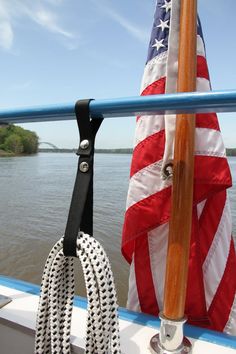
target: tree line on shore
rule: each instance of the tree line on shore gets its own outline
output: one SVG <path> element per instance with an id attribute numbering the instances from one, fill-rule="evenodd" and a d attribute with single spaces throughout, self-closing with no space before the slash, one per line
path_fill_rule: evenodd
<path id="1" fill-rule="evenodd" d="M 38 152 L 38 137 L 36 133 L 24 129 L 18 126 L 13 125 L 9 124 L 0 127 L 0 152 L 1 156 L 12 155 L 33 154 Z"/>
<path id="2" fill-rule="evenodd" d="M 38 149 L 39 139 L 36 133 L 11 124 L 9 124 L 0 126 L 0 156 L 14 155 L 29 154 L 33 154 L 39 152 L 76 152 L 76 149 Z M 120 148 L 118 149 L 96 149 L 95 152 L 98 153 L 108 153 L 127 154 L 131 154 L 134 150 L 131 148 Z M 226 148 L 226 156 L 236 156 L 236 148 Z"/>
<path id="3" fill-rule="evenodd" d="M 236 156 L 236 148 L 226 148 L 226 155 L 229 156 Z"/>
<path id="4" fill-rule="evenodd" d="M 131 148 L 121 148 L 117 149 L 95 149 L 95 153 L 116 154 L 131 154 L 133 153 L 133 149 Z M 57 149 L 47 148 L 42 148 L 37 150 L 40 152 L 45 152 L 45 153 L 49 152 L 62 153 L 60 152 L 71 153 L 76 153 L 77 149 L 71 149 L 67 148 L 65 149 L 61 148 Z M 236 148 L 226 148 L 226 155 L 229 156 L 236 156 Z"/>

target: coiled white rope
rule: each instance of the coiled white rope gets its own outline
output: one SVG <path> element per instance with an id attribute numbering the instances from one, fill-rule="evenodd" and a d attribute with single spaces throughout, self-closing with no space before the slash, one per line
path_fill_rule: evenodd
<path id="1" fill-rule="evenodd" d="M 92 237 L 84 233 L 80 232 L 77 239 L 77 246 L 76 253 L 81 262 L 85 280 L 88 301 L 87 330 L 85 348 L 85 354 L 117 354 L 121 353 L 120 346 L 117 299 L 112 272 L 108 258 L 102 246 Z M 70 341 L 70 335 L 73 301 L 75 288 L 74 273 L 74 257 L 65 257 L 63 253 L 63 238 L 61 238 L 52 249 L 46 262 L 42 280 L 40 297 L 36 324 L 35 347 L 35 354 L 71 354 Z"/>

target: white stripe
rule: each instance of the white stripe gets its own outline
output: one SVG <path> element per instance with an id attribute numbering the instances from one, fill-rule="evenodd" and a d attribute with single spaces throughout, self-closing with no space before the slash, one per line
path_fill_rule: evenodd
<path id="1" fill-rule="evenodd" d="M 180 5 L 180 1 L 172 1 L 171 11 L 170 24 L 170 28 L 168 42 L 168 50 L 167 65 L 167 69 L 166 86 L 165 93 L 172 93 L 176 92 L 177 88 L 178 66 L 178 58 L 179 36 L 179 27 Z"/>
<path id="2" fill-rule="evenodd" d="M 155 57 L 146 64 L 144 71 L 142 80 L 140 93 L 142 93 L 144 89 L 154 82 L 158 81 L 159 79 L 167 77 L 167 81 L 166 86 L 170 87 L 165 93 L 176 92 L 176 85 L 178 65 L 176 61 L 169 64 L 167 69 L 167 52 L 165 52 Z M 210 85 L 208 80 L 203 78 L 197 78 L 197 91 L 210 91 Z M 198 55 L 203 55 L 199 50 Z M 172 77 L 173 81 L 169 79 Z M 168 75 L 166 74 L 168 69 Z"/>
<path id="3" fill-rule="evenodd" d="M 169 48 L 167 56 L 166 83 L 166 88 L 165 93 L 172 93 L 176 92 L 177 88 L 178 66 L 178 57 L 179 35 L 179 24 L 180 2 L 178 1 L 176 2 L 172 2 L 171 16 L 170 23 L 169 39 L 168 46 Z M 206 91 L 210 90 L 209 81 L 205 79 L 197 78 L 197 87 L 199 87 L 199 91 Z M 205 57 L 205 50 L 203 41 L 201 37 L 197 34 L 197 55 Z M 163 77 L 163 71 L 162 74 Z"/>
<path id="4" fill-rule="evenodd" d="M 221 134 L 221 132 L 213 129 L 203 128 L 196 128 L 195 133 L 195 155 L 215 156 L 220 157 L 224 157 L 226 156 L 225 152 L 225 148 L 223 142 Z"/>
<path id="5" fill-rule="evenodd" d="M 197 211 L 198 219 L 200 219 L 202 213 L 206 203 L 207 199 L 206 199 L 201 202 L 197 204 Z"/>
<path id="6" fill-rule="evenodd" d="M 160 115 L 152 116 L 141 116 L 138 120 L 136 124 L 135 138 L 134 143 L 134 148 L 140 143 L 150 136 L 164 129 L 166 130 L 165 133 L 166 140 L 165 145 L 165 150 L 163 158 L 166 162 L 173 159 L 173 151 L 175 128 L 175 123 L 176 119 L 175 115 Z M 217 145 L 212 149 L 208 149 L 205 145 L 204 147 L 200 146 L 206 141 L 210 139 L 204 140 L 207 136 L 207 132 L 204 133 L 197 129 L 205 129 L 203 128 L 196 128 L 196 145 L 197 155 L 203 155 L 225 157 L 225 150 L 220 132 L 216 132 L 212 130 L 213 132 L 212 134 L 218 135 Z M 200 91 L 209 91 L 210 89 L 209 81 L 205 79 L 199 78 L 197 80 L 197 86 Z M 216 142 L 214 139 L 212 143 Z M 200 139 L 202 135 L 203 139 Z"/>
<path id="7" fill-rule="evenodd" d="M 143 77 L 141 85 L 141 92 L 148 86 L 152 83 L 166 76 L 168 81 L 171 73 L 171 76 L 176 76 L 175 81 L 177 77 L 177 71 L 178 67 L 177 62 L 178 57 L 173 63 L 173 59 L 172 57 L 169 59 L 168 55 L 171 55 L 166 52 L 164 52 L 150 60 L 146 65 L 144 70 Z M 205 57 L 205 53 L 203 41 L 199 35 L 197 38 L 197 54 Z M 173 86 L 172 85 L 172 90 L 168 89 L 168 92 L 174 92 L 177 90 L 173 90 Z M 176 33 L 174 33 L 173 43 L 176 39 Z M 169 63 L 168 66 L 168 70 L 167 67 L 167 59 Z M 170 64 L 168 60 L 172 60 Z M 170 35 L 170 40 L 172 40 L 172 38 Z M 167 73 L 167 69 L 168 71 L 168 76 Z"/>
<path id="8" fill-rule="evenodd" d="M 149 250 L 151 269 L 153 282 L 157 301 L 158 302 L 159 310 L 163 310 L 164 288 L 165 277 L 166 261 L 168 239 L 169 223 L 160 226 L 148 233 L 148 238 Z"/>
<path id="9" fill-rule="evenodd" d="M 146 167 L 139 171 L 131 177 L 129 185 L 128 195 L 127 199 L 126 210 L 138 202 L 156 193 L 161 190 L 171 185 L 171 181 L 167 180 L 162 180 L 161 176 L 162 160 L 154 163 Z"/>
<path id="10" fill-rule="evenodd" d="M 179 27 L 180 5 L 180 1 L 172 1 L 169 36 L 168 45 L 167 70 L 165 93 L 175 93 L 177 90 L 178 64 L 178 58 L 179 36 Z M 163 166 L 173 160 L 174 152 L 174 143 L 175 133 L 176 119 L 176 115 L 165 115 L 165 147 L 163 157 Z"/>
<path id="11" fill-rule="evenodd" d="M 155 57 L 146 64 L 141 85 L 141 93 L 142 93 L 144 89 L 152 83 L 164 77 L 166 77 L 166 68 L 167 52 L 165 52 Z"/>
<path id="12" fill-rule="evenodd" d="M 141 86 L 141 92 L 152 83 L 166 76 L 166 84 L 165 93 L 169 93 L 176 92 L 178 68 L 178 43 L 179 23 L 178 19 L 179 9 L 179 2 L 172 3 L 172 12 L 169 39 L 169 51 L 165 52 L 154 58 L 146 65 Z M 173 159 L 175 127 L 175 123 L 176 119 L 175 115 L 166 115 L 163 122 L 163 116 L 157 116 L 161 123 L 161 128 L 155 126 L 155 122 L 152 129 L 151 124 L 155 119 L 153 115 L 153 121 L 150 115 L 148 120 L 142 120 L 141 117 L 137 123 L 134 146 L 136 146 L 147 137 L 164 128 L 165 124 L 165 132 L 166 140 L 163 160 L 165 164 Z M 197 78 L 196 85 L 196 90 L 205 92 L 210 90 L 210 84 L 208 80 L 204 78 Z M 197 55 L 205 56 L 204 44 L 201 37 L 198 34 L 197 39 Z"/>
<path id="13" fill-rule="evenodd" d="M 225 268 L 229 253 L 231 240 L 231 235 L 232 229 L 231 227 L 232 223 L 229 205 L 227 200 L 222 215 L 222 216 L 215 236 L 203 265 L 203 275 L 204 281 L 205 291 L 206 305 L 208 310 L 214 297 L 216 293 L 217 289 L 224 274 Z"/>
<path id="14" fill-rule="evenodd" d="M 211 90 L 211 88 L 209 80 L 205 79 L 206 78 L 197 77 L 196 84 L 196 91 L 201 92 L 207 92 Z"/>
<path id="15" fill-rule="evenodd" d="M 127 306 L 128 309 L 133 311 L 140 312 L 142 312 L 141 311 L 138 294 L 136 283 L 136 279 L 134 267 L 134 261 L 133 259 L 130 267 L 129 282 L 129 283 Z"/>
<path id="16" fill-rule="evenodd" d="M 160 79 L 166 76 L 169 81 L 170 75 L 177 75 L 177 63 L 178 57 L 173 61 L 173 54 L 168 61 L 167 57 L 171 54 L 167 52 L 164 52 L 150 60 L 146 65 L 144 70 L 143 77 L 141 85 L 141 93 L 148 86 L 152 83 Z M 198 34 L 197 39 L 197 55 L 204 56 L 205 58 L 205 51 L 204 44 L 201 37 Z M 178 34 L 175 29 L 173 33 L 170 29 L 169 42 L 172 42 L 172 46 L 174 45 L 174 49 L 178 54 L 178 48 L 176 50 L 176 44 L 178 46 L 178 42 L 176 42 L 176 37 Z M 173 90 L 173 85 L 172 85 L 172 90 L 168 89 L 168 92 L 174 92 L 177 90 Z M 169 64 L 167 70 L 167 59 Z M 168 69 L 168 75 L 166 74 Z M 173 28 L 173 23 L 172 26 Z"/>
<path id="17" fill-rule="evenodd" d="M 171 184 L 171 180 L 162 180 L 161 174 L 163 163 L 162 159 L 146 167 L 134 174 L 130 180 L 128 196 L 127 201 L 127 209 L 134 204 L 167 187 Z M 196 128 L 196 148 L 195 154 L 202 156 L 215 156 L 225 158 L 225 150 L 220 132 L 212 129 L 202 128 Z"/>
<path id="18" fill-rule="evenodd" d="M 235 297 L 228 321 L 224 329 L 224 332 L 230 335 L 232 335 L 236 336 L 236 295 Z"/>
<path id="19" fill-rule="evenodd" d="M 144 140 L 148 137 L 163 130 L 165 125 L 164 122 L 164 117 L 165 116 L 161 115 L 152 116 L 141 116 L 138 120 L 136 124 L 136 128 L 135 137 L 134 147 Z"/>
<path id="20" fill-rule="evenodd" d="M 198 34 L 197 37 L 197 55 L 205 57 L 205 50 L 204 43 L 202 39 Z"/>
<path id="21" fill-rule="evenodd" d="M 172 3 L 171 14 L 170 26 L 169 39 L 168 48 L 169 46 L 167 61 L 167 73 L 166 82 L 165 93 L 173 93 L 177 91 L 178 66 L 179 28 L 180 4 L 179 0 Z M 165 115 L 165 147 L 163 157 L 163 166 L 174 159 L 174 141 L 175 137 L 176 117 L 175 115 Z M 196 90 L 201 91 L 210 91 L 210 85 L 208 80 L 200 78 L 197 78 L 196 83 Z M 197 39 L 197 55 L 205 56 L 204 44 L 201 37 L 198 34 Z"/>

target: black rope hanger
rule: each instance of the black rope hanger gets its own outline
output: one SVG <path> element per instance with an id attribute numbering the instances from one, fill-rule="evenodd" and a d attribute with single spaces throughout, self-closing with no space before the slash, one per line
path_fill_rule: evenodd
<path id="1" fill-rule="evenodd" d="M 73 306 L 75 288 L 74 256 L 80 260 L 83 271 L 88 301 L 87 328 L 85 342 L 85 353 L 114 353 L 121 354 L 118 317 L 118 305 L 113 276 L 108 258 L 102 246 L 95 238 L 91 237 L 93 232 L 93 170 L 95 137 L 101 123 L 102 119 L 90 119 L 89 112 L 89 99 L 76 102 L 75 110 L 80 134 L 80 144 L 77 153 L 79 155 L 78 168 L 66 227 L 65 234 L 53 247 L 46 262 L 43 275 L 36 326 L 35 347 L 35 353 L 44 353 L 46 348 L 50 348 L 50 353 L 55 354 L 62 353 L 67 354 L 71 353 L 70 337 Z"/>
<path id="2" fill-rule="evenodd" d="M 77 154 L 79 157 L 77 173 L 74 186 L 65 232 L 63 246 L 63 251 L 65 256 L 76 256 L 76 242 L 78 234 L 80 230 L 91 235 L 93 234 L 93 183 L 94 161 L 94 147 L 96 134 L 101 124 L 103 119 L 94 119 L 90 118 L 89 106 L 91 99 L 84 100 L 77 100 L 75 107 L 75 111 L 80 137 L 80 142 Z"/>

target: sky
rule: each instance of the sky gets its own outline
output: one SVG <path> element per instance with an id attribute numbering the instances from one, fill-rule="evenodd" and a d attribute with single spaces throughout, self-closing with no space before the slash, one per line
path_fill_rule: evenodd
<path id="1" fill-rule="evenodd" d="M 154 0 L 52 0 L 0 0 L 0 108 L 7 108 L 73 102 L 83 98 L 115 98 L 139 95 L 140 85 L 147 54 L 147 50 L 155 6 Z M 235 44 L 236 26 L 236 0 L 198 0 L 198 7 L 205 37 L 207 56 L 213 90 L 236 89 L 236 48 Z M 133 146 L 135 123 L 135 117 L 105 119 L 98 133 L 96 147 L 101 148 L 124 148 Z M 61 148 L 73 148 L 78 146 L 79 139 L 76 121 L 21 124 L 25 128 L 35 131 L 42 142 L 49 142 Z M 220 123 L 226 147 L 236 147 L 236 113 L 219 114 Z"/>

